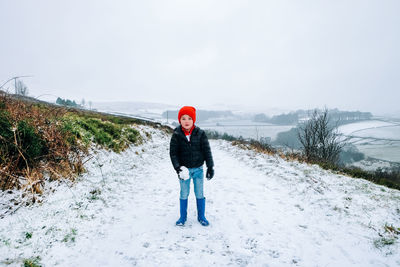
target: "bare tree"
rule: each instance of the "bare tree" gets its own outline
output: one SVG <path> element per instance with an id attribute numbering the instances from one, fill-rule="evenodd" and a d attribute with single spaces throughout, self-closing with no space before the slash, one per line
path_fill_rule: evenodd
<path id="1" fill-rule="evenodd" d="M 24 95 L 22 96 L 27 96 L 28 94 L 28 88 L 24 83 L 22 80 L 16 80 L 15 85 L 15 94 Z"/>
<path id="2" fill-rule="evenodd" d="M 339 160 L 339 155 L 346 142 L 341 140 L 337 128 L 337 123 L 330 122 L 328 111 L 326 108 L 322 111 L 314 110 L 309 119 L 301 125 L 299 126 L 298 137 L 303 148 L 303 152 L 307 160 L 311 162 L 320 162 L 333 164 L 337 164 Z"/>

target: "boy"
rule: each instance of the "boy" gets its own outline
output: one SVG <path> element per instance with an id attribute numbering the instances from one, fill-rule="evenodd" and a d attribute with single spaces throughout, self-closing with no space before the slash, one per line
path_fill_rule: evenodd
<path id="1" fill-rule="evenodd" d="M 204 131 L 194 125 L 196 118 L 196 108 L 189 106 L 183 106 L 178 113 L 178 118 L 180 125 L 175 129 L 170 142 L 170 157 L 174 168 L 177 172 L 180 184 L 180 218 L 175 224 L 182 227 L 185 223 L 187 218 L 187 206 L 190 189 L 190 180 L 193 179 L 194 189 L 196 200 L 198 216 L 198 220 L 202 226 L 207 226 L 210 224 L 205 217 L 205 198 L 203 194 L 203 167 L 204 161 L 206 162 L 207 170 L 206 176 L 208 180 L 212 179 L 214 175 L 213 165 L 214 165 L 210 147 L 207 136 Z M 185 180 L 181 178 L 182 167 L 188 168 L 189 172 L 189 179 Z"/>

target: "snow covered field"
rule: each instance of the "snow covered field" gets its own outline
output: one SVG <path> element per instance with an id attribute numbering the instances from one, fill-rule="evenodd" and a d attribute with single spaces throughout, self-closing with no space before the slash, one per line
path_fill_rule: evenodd
<path id="1" fill-rule="evenodd" d="M 343 125 L 338 128 L 340 132 L 348 136 L 352 136 L 354 137 L 349 141 L 354 144 L 358 149 L 368 157 L 394 162 L 400 163 L 400 126 L 398 123 L 375 120 L 366 121 Z"/>
<path id="2" fill-rule="evenodd" d="M 195 265 L 272 266 L 400 266 L 400 246 L 395 234 L 385 231 L 385 225 L 400 227 L 400 192 L 376 185 L 366 181 L 333 174 L 316 166 L 284 161 L 280 158 L 261 154 L 234 146 L 224 141 L 211 141 L 215 164 L 215 177 L 210 181 L 205 180 L 206 216 L 210 222 L 210 227 L 203 227 L 196 221 L 196 208 L 193 189 L 189 198 L 188 221 L 184 227 L 174 226 L 178 218 L 179 188 L 178 180 L 169 160 L 169 144 L 170 136 L 148 127 L 141 128 L 152 134 L 152 139 L 140 146 L 131 148 L 120 154 L 101 151 L 87 164 L 88 172 L 74 185 L 64 183 L 60 185 L 48 184 L 47 190 L 57 189 L 40 204 L 20 208 L 13 214 L 0 219 L 0 265 L 20 266 L 24 259 L 33 259 L 45 266 L 191 266 Z M 2 193 L 2 201 L 18 194 Z"/>
<path id="3" fill-rule="evenodd" d="M 354 133 L 367 129 L 378 129 L 382 127 L 395 126 L 396 124 L 390 122 L 375 120 L 369 120 L 367 121 L 362 121 L 354 123 L 346 124 L 339 127 L 339 131 L 344 134 L 347 135 L 357 135 Z M 383 139 L 385 137 L 379 136 Z"/>

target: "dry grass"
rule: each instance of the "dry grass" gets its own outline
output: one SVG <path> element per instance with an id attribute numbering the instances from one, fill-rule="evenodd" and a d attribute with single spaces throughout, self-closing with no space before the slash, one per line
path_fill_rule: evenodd
<path id="1" fill-rule="evenodd" d="M 84 171 L 82 161 L 87 155 L 79 144 L 72 144 L 67 141 L 70 133 L 63 133 L 60 129 L 60 119 L 66 114 L 66 110 L 50 106 L 46 107 L 32 103 L 27 103 L 13 98 L 6 94 L 0 94 L 0 101 L 2 116 L 2 125 L 0 135 L 1 148 L 0 153 L 1 160 L 0 165 L 0 188 L 3 190 L 14 188 L 31 191 L 33 193 L 42 193 L 42 188 L 46 174 L 52 179 L 57 179 L 61 177 L 72 179 Z"/>

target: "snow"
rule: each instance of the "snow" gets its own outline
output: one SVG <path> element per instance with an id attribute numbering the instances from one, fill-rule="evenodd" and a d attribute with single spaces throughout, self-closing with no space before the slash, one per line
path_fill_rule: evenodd
<path id="1" fill-rule="evenodd" d="M 354 133 L 362 130 L 379 128 L 381 127 L 385 127 L 396 126 L 397 124 L 390 122 L 383 121 L 377 120 L 367 120 L 369 121 L 364 121 L 353 123 L 343 125 L 339 127 L 339 132 L 346 135 L 350 135 Z"/>
<path id="2" fill-rule="evenodd" d="M 371 137 L 389 139 L 396 140 L 400 141 L 400 125 L 394 125 L 392 126 L 385 126 L 378 128 L 366 129 L 356 133 L 358 135 L 356 136 L 367 137 Z"/>
<path id="3" fill-rule="evenodd" d="M 396 122 L 390 122 L 375 120 L 371 120 L 365 121 L 343 125 L 339 127 L 339 131 L 344 134 L 353 137 L 348 141 L 357 147 L 357 149 L 368 157 L 382 160 L 383 165 L 385 165 L 384 161 L 396 162 L 400 163 L 400 155 L 398 152 L 400 148 L 400 125 Z M 359 166 L 362 166 L 366 164 L 360 163 Z"/>
<path id="4" fill-rule="evenodd" d="M 195 198 L 192 190 L 189 197 L 188 220 L 183 228 L 174 225 L 179 216 L 179 182 L 169 159 L 169 135 L 149 127 L 141 127 L 141 131 L 150 132 L 153 137 L 140 146 L 132 147 L 120 154 L 98 150 L 94 158 L 87 163 L 88 172 L 74 184 L 50 182 L 46 189 L 49 195 L 41 203 L 21 208 L 0 220 L 0 263 L 19 267 L 24 259 L 40 256 L 40 263 L 46 266 L 190 266 L 194 265 L 275 266 L 393 266 L 400 265 L 399 243 L 396 238 L 393 245 L 378 246 L 380 239 L 393 237 L 384 231 L 385 224 L 400 227 L 400 192 L 359 179 L 354 179 L 322 170 L 318 166 L 286 161 L 276 156 L 265 155 L 218 140 L 210 140 L 215 163 L 215 176 L 211 181 L 205 180 L 206 216 L 210 223 L 210 227 L 203 227 L 197 222 Z M 31 238 L 27 238 L 27 233 L 33 234 Z"/>
<path id="5" fill-rule="evenodd" d="M 400 162 L 400 142 L 389 142 L 386 144 L 362 144 L 360 145 L 356 144 L 359 151 L 366 155 L 366 156 L 374 158 L 373 162 L 377 159 L 381 160 L 381 166 L 377 165 L 376 167 L 380 167 L 382 168 L 386 166 L 385 161 L 387 161 L 391 163 L 388 165 L 398 165 Z M 371 170 L 377 170 L 375 169 L 377 168 L 373 169 Z"/>

